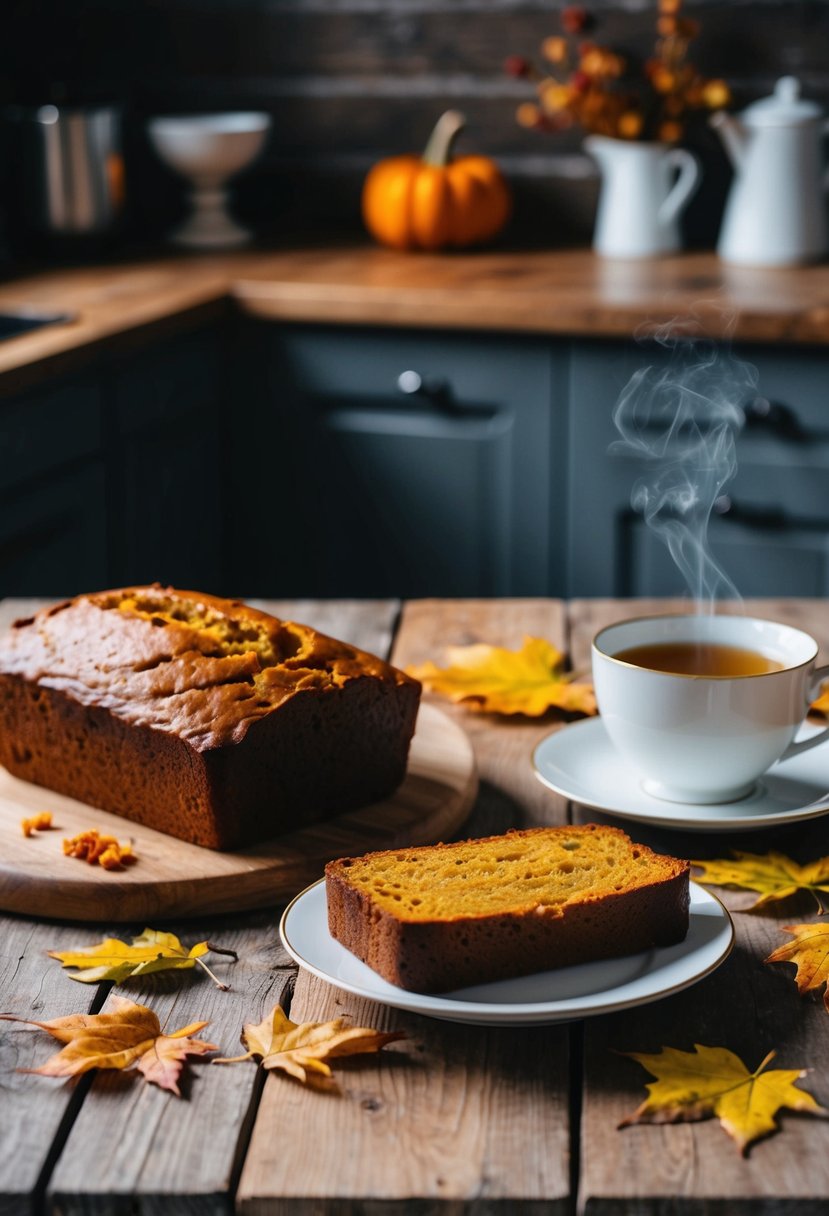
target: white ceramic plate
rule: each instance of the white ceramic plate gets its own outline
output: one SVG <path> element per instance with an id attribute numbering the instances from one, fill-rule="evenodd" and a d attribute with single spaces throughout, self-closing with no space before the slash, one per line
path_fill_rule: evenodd
<path id="1" fill-rule="evenodd" d="M 688 987 L 710 973 L 729 955 L 733 941 L 733 925 L 723 905 L 706 890 L 691 882 L 690 930 L 684 942 L 672 947 L 656 949 L 619 959 L 607 960 L 469 988 L 437 996 L 409 992 L 388 983 L 340 945 L 328 933 L 324 879 L 299 894 L 284 911 L 279 931 L 287 952 L 304 968 L 341 990 L 395 1007 L 444 1020 L 466 1023 L 502 1025 L 546 1024 L 585 1018 L 655 1001 Z"/>
<path id="2" fill-rule="evenodd" d="M 575 802 L 622 818 L 665 827 L 699 831 L 746 831 L 815 818 L 829 813 L 829 745 L 823 745 L 774 765 L 758 782 L 754 792 L 743 799 L 730 803 L 707 805 L 668 802 L 650 795 L 642 787 L 638 775 L 625 763 L 609 739 L 600 717 L 574 723 L 546 737 L 534 751 L 533 762 L 536 775 L 546 786 Z M 799 737 L 805 737 L 818 729 L 806 724 Z"/>

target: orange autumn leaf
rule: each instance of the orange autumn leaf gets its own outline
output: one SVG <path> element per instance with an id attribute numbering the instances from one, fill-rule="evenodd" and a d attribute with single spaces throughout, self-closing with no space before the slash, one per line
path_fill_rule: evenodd
<path id="1" fill-rule="evenodd" d="M 758 909 L 771 902 L 788 898 L 801 890 L 809 890 L 817 901 L 820 912 L 824 911 L 819 892 L 829 894 L 829 856 L 803 865 L 780 853 L 772 851 L 766 854 L 735 852 L 731 859 L 696 860 L 691 863 L 703 871 L 696 879 L 702 884 L 729 886 L 752 890 L 760 893 L 760 898 L 751 906 L 751 910 Z"/>
<path id="2" fill-rule="evenodd" d="M 148 1081 L 181 1097 L 177 1083 L 186 1057 L 190 1055 L 204 1055 L 217 1049 L 216 1045 L 193 1038 L 190 1033 L 200 1030 L 206 1026 L 208 1022 L 196 1022 L 170 1035 L 159 1035 L 137 1061 L 136 1067 Z"/>
<path id="3" fill-rule="evenodd" d="M 820 1115 L 829 1115 L 809 1093 L 796 1087 L 796 1081 L 807 1075 L 805 1070 L 765 1070 L 775 1053 L 771 1051 L 752 1074 L 741 1059 L 727 1049 L 696 1044 L 691 1053 L 668 1047 L 655 1054 L 623 1053 L 641 1064 L 656 1080 L 647 1085 L 648 1097 L 633 1114 L 624 1119 L 619 1126 L 699 1121 L 716 1116 L 725 1130 L 736 1142 L 743 1156 L 752 1142 L 777 1130 L 776 1115 L 784 1108 Z"/>
<path id="4" fill-rule="evenodd" d="M 370 1028 L 347 1026 L 341 1017 L 325 1023 L 292 1023 L 278 1004 L 259 1024 L 245 1024 L 240 1040 L 247 1049 L 246 1054 L 236 1057 L 215 1059 L 213 1063 L 233 1063 L 258 1057 L 264 1069 L 278 1069 L 315 1088 L 336 1090 L 337 1086 L 327 1061 L 339 1057 L 378 1052 L 387 1044 L 406 1036 L 401 1032 L 380 1032 Z"/>
<path id="5" fill-rule="evenodd" d="M 431 662 L 408 668 L 408 673 L 420 680 L 426 688 L 475 709 L 504 714 L 522 714 L 535 717 L 554 707 L 569 712 L 595 714 L 596 704 L 592 686 L 586 683 L 575 683 L 573 674 L 563 672 L 563 657 L 555 647 L 544 639 L 526 637 L 519 651 L 483 644 L 446 648 L 450 665 L 442 669 Z"/>
<path id="6" fill-rule="evenodd" d="M 38 1027 L 66 1045 L 41 1067 L 27 1071 L 43 1075 L 61 1077 L 75 1076 L 95 1068 L 126 1070 L 137 1068 L 149 1081 L 180 1096 L 177 1083 L 186 1055 L 201 1055 L 217 1050 L 217 1046 L 190 1036 L 206 1026 L 207 1022 L 193 1023 L 169 1035 L 162 1034 L 157 1015 L 148 1008 L 121 997 L 112 996 L 113 1011 L 99 1014 L 77 1014 L 42 1022 L 0 1013 L 0 1019 L 21 1022 Z"/>
<path id="7" fill-rule="evenodd" d="M 783 927 L 785 931 L 793 935 L 794 940 L 782 944 L 765 959 L 766 963 L 792 962 L 797 968 L 795 979 L 798 991 L 802 995 L 811 990 L 818 990 L 829 981 L 829 925 L 825 921 L 817 924 L 802 924 Z M 829 988 L 824 987 L 823 999 L 825 1007 L 829 1013 Z"/>

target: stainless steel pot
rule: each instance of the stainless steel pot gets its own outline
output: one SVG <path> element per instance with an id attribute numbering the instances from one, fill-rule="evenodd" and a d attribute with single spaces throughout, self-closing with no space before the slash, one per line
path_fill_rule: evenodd
<path id="1" fill-rule="evenodd" d="M 55 234 L 90 235 L 108 232 L 114 225 L 124 204 L 124 176 L 120 113 L 115 107 L 69 108 L 45 105 L 30 113 L 26 141 L 29 166 L 30 197 L 26 201 L 29 223 L 34 227 Z"/>

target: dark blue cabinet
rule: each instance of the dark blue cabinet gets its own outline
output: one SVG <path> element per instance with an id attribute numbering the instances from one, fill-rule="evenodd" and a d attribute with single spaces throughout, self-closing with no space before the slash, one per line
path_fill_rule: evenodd
<path id="1" fill-rule="evenodd" d="M 711 554 L 739 592 L 747 596 L 792 595 L 829 595 L 829 357 L 821 350 L 745 348 L 738 355 L 756 368 L 757 382 L 734 402 L 746 415 L 736 441 L 737 472 L 716 498 L 708 532 Z M 572 427 L 570 464 L 579 474 L 574 478 L 569 513 L 568 556 L 570 594 L 588 596 L 682 595 L 691 588 L 662 542 L 631 505 L 631 492 L 644 467 L 633 458 L 612 451 L 619 436 L 611 418 L 619 395 L 636 370 L 665 358 L 653 349 L 615 343 L 577 343 L 573 349 L 570 389 Z"/>
<path id="2" fill-rule="evenodd" d="M 102 453 L 103 436 L 102 393 L 98 377 L 83 375 L 0 402 L 0 595 L 56 596 L 83 590 L 98 584 L 107 567 L 108 547 L 106 478 Z"/>
<path id="3" fill-rule="evenodd" d="M 112 580 L 119 585 L 160 581 L 179 587 L 218 591 L 224 588 L 224 526 L 227 486 L 223 465 L 224 433 L 224 397 L 222 344 L 216 331 L 205 330 L 156 343 L 139 358 L 114 364 L 108 375 L 108 427 L 111 518 L 116 532 L 111 561 Z"/>
<path id="4" fill-rule="evenodd" d="M 329 327 L 262 326 L 256 360 L 264 370 L 259 393 L 267 426 L 266 462 L 260 497 L 262 518 L 259 577 L 271 595 L 442 596 L 530 595 L 564 592 L 564 471 L 567 419 L 565 362 L 548 341 L 459 333 L 399 332 Z"/>
<path id="5" fill-rule="evenodd" d="M 630 503 L 641 466 L 629 456 L 614 454 L 613 406 L 635 371 L 668 358 L 661 350 L 624 343 L 451 331 L 233 321 L 229 318 L 119 354 L 98 355 L 85 373 L 0 402 L 0 595 L 48 595 L 153 579 L 221 593 L 280 597 L 563 596 L 682 595 L 689 587 L 664 545 Z M 745 414 L 736 443 L 737 473 L 719 495 L 709 526 L 710 550 L 739 593 L 748 596 L 829 595 L 829 354 L 821 349 L 745 348 L 739 355 L 756 367 L 756 380 L 731 403 Z"/>
<path id="6" fill-rule="evenodd" d="M 168 339 L 119 357 L 94 358 L 84 374 L 51 382 L 37 390 L 0 400 L 0 596 L 60 596 L 126 583 L 158 580 L 209 590 L 223 589 L 224 561 L 223 439 L 220 412 L 223 397 L 221 345 L 214 330 L 202 330 Z"/>

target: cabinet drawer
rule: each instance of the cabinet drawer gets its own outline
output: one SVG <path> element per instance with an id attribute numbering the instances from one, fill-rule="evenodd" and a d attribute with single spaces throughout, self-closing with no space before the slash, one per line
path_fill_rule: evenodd
<path id="1" fill-rule="evenodd" d="M 101 389 L 96 381 L 78 380 L 0 404 L 0 491 L 36 478 L 72 461 L 98 452 L 101 445 Z"/>
<path id="2" fill-rule="evenodd" d="M 737 519 L 713 521 L 709 532 L 710 553 L 743 597 L 768 596 L 772 577 L 774 593 L 787 596 L 829 596 L 829 530 L 806 526 L 768 527 Z M 688 586 L 664 545 L 639 519 L 627 519 L 628 533 L 624 541 L 624 558 L 621 564 L 621 594 L 631 596 L 671 596 L 687 594 Z"/>
<path id="3" fill-rule="evenodd" d="M 432 392 L 437 406 L 474 410 L 491 402 L 513 397 L 518 389 L 549 407 L 542 393 L 549 378 L 549 356 L 536 340 L 504 339 L 493 336 L 368 331 L 361 329 L 304 328 L 282 330 L 273 342 L 272 353 L 278 351 L 280 364 L 272 366 L 272 374 L 282 371 L 289 382 L 301 385 L 305 394 L 368 400 L 384 399 L 388 404 L 407 408 L 407 394 L 400 391 L 399 380 L 403 373 L 413 372 L 421 378 L 424 392 L 418 395 L 425 401 Z M 278 379 L 272 379 L 271 387 L 278 392 Z"/>

